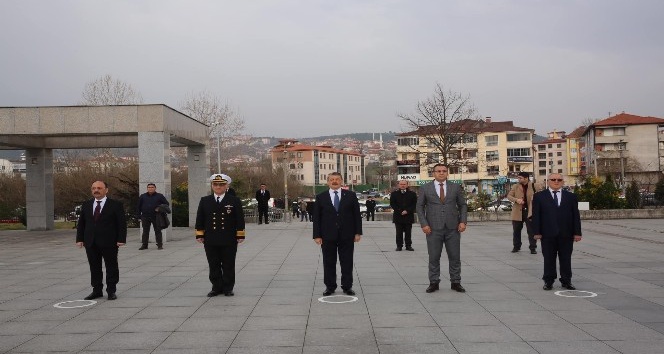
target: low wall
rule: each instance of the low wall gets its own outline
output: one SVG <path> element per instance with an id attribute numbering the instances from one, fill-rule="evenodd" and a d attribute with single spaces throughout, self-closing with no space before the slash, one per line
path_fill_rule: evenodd
<path id="1" fill-rule="evenodd" d="M 621 219 L 651 219 L 664 218 L 664 208 L 659 208 L 655 209 L 622 209 L 600 210 L 580 210 L 581 219 L 588 220 Z M 495 212 L 483 211 L 474 211 L 468 213 L 468 222 L 489 221 L 511 221 L 511 213 L 504 211 Z M 376 213 L 375 218 L 376 221 L 392 221 L 392 213 L 387 212 Z"/>

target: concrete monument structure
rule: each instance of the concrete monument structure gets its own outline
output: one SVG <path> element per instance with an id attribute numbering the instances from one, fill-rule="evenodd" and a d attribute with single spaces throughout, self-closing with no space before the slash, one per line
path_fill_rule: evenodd
<path id="1" fill-rule="evenodd" d="M 171 180 L 170 147 L 186 146 L 188 151 L 187 157 L 189 190 L 189 226 L 194 227 L 197 201 L 209 191 L 208 178 L 207 154 L 208 126 L 162 104 L 149 105 L 30 107 L 0 107 L 0 149 L 26 150 L 26 206 L 28 230 L 54 230 L 53 165 L 53 149 L 138 148 L 139 178 L 139 191 L 143 191 L 148 182 L 155 183 L 158 191 L 171 200 Z"/>

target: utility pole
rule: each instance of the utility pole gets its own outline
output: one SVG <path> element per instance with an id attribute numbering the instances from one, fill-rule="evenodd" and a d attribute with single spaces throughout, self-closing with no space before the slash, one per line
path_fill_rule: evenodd
<path id="1" fill-rule="evenodd" d="M 621 185 L 622 195 L 625 196 L 626 189 L 625 186 L 625 168 L 623 160 L 623 151 L 625 147 L 625 144 L 622 138 L 619 141 L 620 165 L 621 165 Z"/>

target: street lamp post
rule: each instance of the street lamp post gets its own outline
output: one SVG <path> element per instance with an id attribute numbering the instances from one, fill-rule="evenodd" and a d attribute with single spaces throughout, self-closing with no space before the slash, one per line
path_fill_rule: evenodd
<path id="1" fill-rule="evenodd" d="M 625 144 L 624 143 L 623 139 L 620 139 L 619 142 L 620 166 L 621 164 L 621 183 L 622 195 L 625 196 L 625 169 L 623 159 L 623 152 Z"/>
<path id="2" fill-rule="evenodd" d="M 284 221 L 286 221 L 286 219 L 287 215 L 291 215 L 287 212 L 288 204 L 288 185 L 287 180 L 288 176 L 287 172 L 288 164 L 288 152 L 286 147 L 284 144 Z"/>
<path id="3" fill-rule="evenodd" d="M 216 136 L 217 144 L 217 173 L 221 173 L 220 160 L 220 135 L 219 128 L 220 122 L 216 121 L 218 122 L 213 122 L 211 125 L 214 130 Z"/>

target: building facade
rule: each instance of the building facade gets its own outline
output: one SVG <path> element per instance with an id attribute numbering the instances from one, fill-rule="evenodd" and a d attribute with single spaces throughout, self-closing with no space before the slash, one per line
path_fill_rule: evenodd
<path id="1" fill-rule="evenodd" d="M 540 181 L 544 183 L 550 173 L 559 173 L 564 176 L 566 185 L 574 185 L 575 179 L 569 176 L 568 157 L 568 145 L 564 131 L 555 131 L 547 133 L 547 139 L 532 145 L 535 152 L 535 158 L 534 162 L 535 166 L 534 180 Z"/>
<path id="2" fill-rule="evenodd" d="M 346 185 L 365 184 L 365 161 L 363 153 L 342 150 L 327 146 L 316 146 L 300 144 L 295 139 L 280 140 L 280 144 L 273 147 L 270 151 L 273 169 L 285 165 L 290 178 L 297 180 L 302 184 L 308 186 L 325 185 L 329 174 L 333 172 L 340 172 Z"/>

